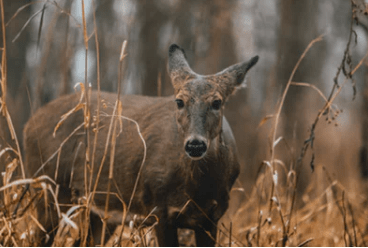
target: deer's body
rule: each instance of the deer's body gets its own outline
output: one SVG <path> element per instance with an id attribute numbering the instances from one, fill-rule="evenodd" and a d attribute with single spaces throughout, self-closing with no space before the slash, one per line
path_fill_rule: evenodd
<path id="1" fill-rule="evenodd" d="M 190 228 L 195 230 L 197 245 L 214 245 L 216 236 L 216 224 L 228 207 L 230 189 L 239 173 L 239 166 L 237 158 L 235 141 L 230 128 L 222 112 L 223 108 L 218 106 L 217 98 L 224 102 L 228 95 L 221 95 L 214 85 L 196 84 L 192 81 L 183 88 L 179 87 L 177 65 L 181 63 L 184 53 L 172 46 L 170 52 L 171 74 L 176 96 L 164 97 L 125 96 L 121 98 L 123 108 L 122 115 L 137 121 L 144 139 L 147 145 L 146 158 L 135 195 L 132 202 L 131 212 L 147 216 L 154 208 L 154 213 L 159 219 L 156 232 L 160 246 L 168 246 L 178 245 L 177 228 Z M 84 120 L 82 109 L 70 115 L 57 131 L 54 139 L 52 133 L 61 116 L 78 104 L 79 94 L 60 97 L 39 110 L 26 125 L 25 132 L 26 163 L 28 168 L 29 176 L 33 176 L 43 162 L 53 155 L 60 145 Z M 142 162 L 144 151 L 143 143 L 139 136 L 136 125 L 132 121 L 123 119 L 122 124 L 118 121 L 113 176 L 110 191 L 117 194 L 110 196 L 109 210 L 122 210 L 123 207 L 118 195 L 128 204 Z M 83 126 L 71 136 L 63 146 L 60 158 L 56 181 L 60 186 L 60 202 L 70 204 L 73 189 L 73 198 L 85 196 L 85 186 L 89 187 L 89 182 L 86 183 L 85 174 L 89 178 L 89 172 L 85 173 L 86 144 L 87 140 Z M 111 145 L 105 150 L 109 127 L 117 95 L 110 93 L 101 93 L 101 107 L 97 147 L 94 155 L 94 167 L 92 189 L 102 160 L 105 154 L 105 160 L 97 188 L 97 192 L 107 192 L 108 178 L 110 165 Z M 54 178 L 57 165 L 57 155 L 43 169 L 39 174 L 46 174 Z M 106 194 L 95 194 L 94 203 L 97 208 L 104 209 L 106 200 Z M 97 106 L 97 92 L 92 92 L 91 97 L 91 114 L 95 117 Z M 92 151 L 96 122 L 90 128 L 90 153 Z M 91 229 L 100 230 L 97 223 L 91 223 Z M 188 71 L 184 70 L 184 75 L 181 79 L 188 80 Z M 204 104 L 203 96 L 208 100 L 210 105 Z M 244 74 L 256 61 L 246 68 Z M 212 82 L 213 78 L 208 78 L 206 82 Z M 196 101 L 202 104 L 195 105 Z"/>

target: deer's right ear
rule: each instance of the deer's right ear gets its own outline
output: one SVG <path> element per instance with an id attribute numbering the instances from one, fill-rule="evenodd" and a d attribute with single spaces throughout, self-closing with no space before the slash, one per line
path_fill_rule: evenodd
<path id="1" fill-rule="evenodd" d="M 177 45 L 176 44 L 172 44 L 169 48 L 169 52 L 168 71 L 174 88 L 175 88 L 176 91 L 180 85 L 186 81 L 194 77 L 196 75 L 195 74 L 190 67 L 186 59 L 186 56 L 184 50 Z"/>

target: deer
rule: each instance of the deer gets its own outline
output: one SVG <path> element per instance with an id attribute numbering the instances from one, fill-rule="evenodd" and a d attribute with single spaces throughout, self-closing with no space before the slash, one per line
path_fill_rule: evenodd
<path id="1" fill-rule="evenodd" d="M 71 204 L 86 193 L 85 184 L 87 130 L 92 141 L 97 134 L 96 148 L 93 155 L 96 165 L 91 173 L 94 184 L 98 177 L 97 192 L 108 192 L 110 162 L 113 158 L 113 181 L 109 190 L 108 211 L 123 211 L 123 204 L 131 204 L 130 212 L 145 216 L 151 214 L 156 216 L 158 221 L 154 228 L 159 246 L 178 246 L 178 228 L 193 229 L 197 246 L 216 246 L 217 222 L 228 208 L 231 189 L 239 174 L 240 166 L 237 155 L 236 142 L 229 124 L 224 115 L 225 104 L 229 97 L 242 85 L 247 73 L 257 62 L 259 57 L 255 56 L 248 61 L 233 65 L 215 74 L 201 75 L 194 72 L 187 61 L 185 50 L 173 43 L 168 50 L 168 71 L 174 91 L 174 96 L 156 97 L 133 95 L 125 95 L 120 98 L 122 103 L 121 126 L 116 134 L 115 153 L 105 152 L 105 145 L 117 95 L 112 93 L 92 91 L 89 98 L 91 115 L 96 115 L 98 104 L 102 105 L 99 120 L 99 131 L 94 130 L 96 123 L 78 130 L 85 118 L 82 109 L 71 113 L 52 136 L 61 116 L 71 110 L 79 103 L 80 93 L 61 96 L 37 110 L 24 127 L 25 162 L 28 175 L 32 178 L 41 173 L 54 178 L 59 187 L 58 200 L 59 204 Z M 102 217 L 98 213 L 105 208 L 107 194 L 95 194 L 89 220 L 92 238 L 101 242 L 97 237 L 103 223 Z M 56 227 L 50 224 L 58 218 L 51 203 L 37 205 L 39 221 L 50 234 Z M 106 220 L 109 224 L 104 238 L 108 239 L 118 225 Z M 48 220 L 42 219 L 48 212 Z M 60 154 L 54 154 L 60 147 Z M 96 122 L 96 118 L 91 118 L 91 122 Z M 146 159 L 142 165 L 143 155 Z M 141 167 L 140 177 L 137 178 Z"/>

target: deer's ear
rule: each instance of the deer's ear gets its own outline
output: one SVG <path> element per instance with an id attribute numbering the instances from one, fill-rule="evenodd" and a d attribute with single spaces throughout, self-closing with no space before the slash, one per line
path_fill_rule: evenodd
<path id="1" fill-rule="evenodd" d="M 192 78 L 196 75 L 195 74 L 190 67 L 186 59 L 186 56 L 184 50 L 177 45 L 176 44 L 172 44 L 169 48 L 169 52 L 168 71 L 173 85 L 176 90 L 183 82 Z"/>
<path id="2" fill-rule="evenodd" d="M 219 83 L 221 88 L 226 92 L 223 93 L 227 96 L 233 93 L 239 85 L 240 86 L 243 82 L 247 72 L 251 68 L 258 62 L 259 56 L 255 56 L 248 61 L 241 63 L 236 64 L 231 66 L 220 72 L 214 75 L 217 79 L 218 83 Z"/>

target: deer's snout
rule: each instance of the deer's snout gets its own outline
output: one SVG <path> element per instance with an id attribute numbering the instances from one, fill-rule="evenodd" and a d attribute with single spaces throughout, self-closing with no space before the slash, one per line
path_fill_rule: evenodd
<path id="1" fill-rule="evenodd" d="M 197 138 L 190 138 L 192 139 L 188 139 L 185 145 L 185 150 L 188 156 L 195 160 L 198 159 L 202 158 L 205 154 L 207 150 L 207 142 L 205 142 L 205 140 Z"/>

